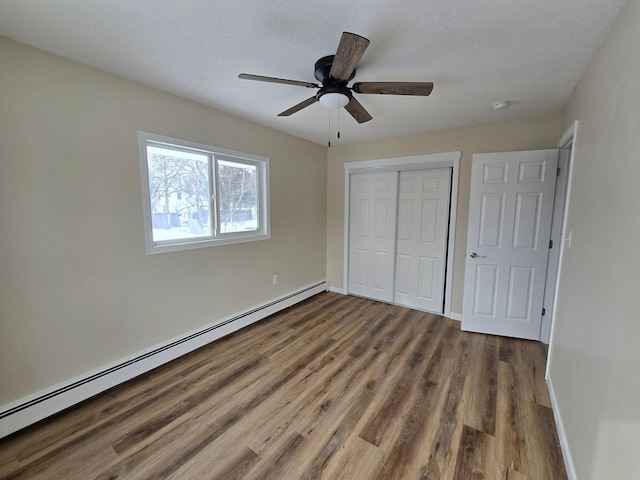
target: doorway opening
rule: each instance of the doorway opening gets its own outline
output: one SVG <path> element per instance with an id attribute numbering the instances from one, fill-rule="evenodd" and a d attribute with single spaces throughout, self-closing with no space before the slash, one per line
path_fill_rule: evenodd
<path id="1" fill-rule="evenodd" d="M 548 268 L 548 282 L 546 290 L 544 303 L 547 311 L 545 322 L 542 326 L 540 340 L 550 346 L 553 340 L 553 332 L 558 296 L 558 290 L 561 274 L 562 261 L 565 248 L 571 248 L 571 232 L 567 230 L 567 213 L 569 206 L 571 189 L 575 158 L 575 149 L 579 122 L 575 121 L 562 137 L 558 143 L 560 151 L 560 168 L 565 170 L 564 181 L 558 180 L 560 184 L 556 193 L 556 204 L 554 208 L 554 226 L 557 230 L 551 239 L 558 242 L 557 254 Z M 547 360 L 547 371 L 551 355 L 549 352 Z M 551 353 L 551 347 L 547 350 Z"/>

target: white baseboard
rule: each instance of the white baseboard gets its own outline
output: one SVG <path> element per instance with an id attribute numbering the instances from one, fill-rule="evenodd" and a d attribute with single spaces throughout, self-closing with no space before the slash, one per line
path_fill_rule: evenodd
<path id="1" fill-rule="evenodd" d="M 562 420 L 558 403 L 550 376 L 547 376 L 547 384 L 550 396 L 558 436 L 567 474 L 569 480 L 577 480 L 577 477 L 569 447 L 565 429 Z"/>
<path id="2" fill-rule="evenodd" d="M 345 295 L 347 294 L 346 290 L 342 288 L 339 288 L 331 286 L 329 289 L 329 291 L 335 293 Z"/>
<path id="3" fill-rule="evenodd" d="M 0 407 L 0 438 L 4 437 L 115 386 L 173 360 L 196 349 L 324 291 L 328 289 L 327 281 L 323 281 L 234 316 L 220 321 L 167 342 L 155 346 L 85 374 L 70 381 L 55 386 L 7 405 Z"/>
<path id="4" fill-rule="evenodd" d="M 448 318 L 453 319 L 451 320 L 461 321 L 462 319 L 462 315 L 458 313 L 451 312 Z"/>

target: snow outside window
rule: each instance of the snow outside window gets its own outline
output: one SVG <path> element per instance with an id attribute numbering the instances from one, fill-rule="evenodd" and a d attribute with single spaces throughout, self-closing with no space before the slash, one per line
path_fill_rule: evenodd
<path id="1" fill-rule="evenodd" d="M 216 245 L 269 239 L 268 218 L 268 162 L 267 158 L 184 141 L 172 138 L 139 132 L 146 245 L 148 254 L 206 247 Z"/>

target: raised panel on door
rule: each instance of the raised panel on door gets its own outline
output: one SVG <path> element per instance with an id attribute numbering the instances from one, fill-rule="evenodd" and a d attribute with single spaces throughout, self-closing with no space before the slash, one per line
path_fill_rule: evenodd
<path id="1" fill-rule="evenodd" d="M 393 301 L 393 283 L 397 194 L 397 172 L 388 172 L 384 173 L 368 173 L 351 175 L 350 180 L 349 243 L 348 288 L 350 293 L 384 301 Z"/>
<path id="2" fill-rule="evenodd" d="M 368 252 L 364 249 L 353 249 L 352 254 L 352 263 L 351 278 L 355 287 L 362 288 L 367 288 L 368 269 L 367 266 Z"/>
<path id="3" fill-rule="evenodd" d="M 419 258 L 418 271 L 418 298 L 427 299 L 425 300 L 433 301 L 440 290 L 438 282 L 442 280 L 439 275 L 438 266 L 438 259 L 433 257 L 427 257 L 423 256 Z"/>
<path id="4" fill-rule="evenodd" d="M 397 235 L 395 303 L 442 314 L 444 299 L 450 195 L 451 181 L 451 168 L 446 168 L 400 171 L 398 199 L 398 220 Z"/>
<path id="5" fill-rule="evenodd" d="M 498 290 L 499 266 L 488 264 L 476 264 L 473 274 L 474 282 L 477 287 L 474 292 L 473 303 L 473 307 L 472 311 L 474 315 L 489 318 L 495 318 L 497 311 L 497 294 Z"/>
<path id="6" fill-rule="evenodd" d="M 513 249 L 536 249 L 539 238 L 540 220 L 542 192 L 536 192 L 534 193 L 520 193 L 516 194 L 516 207 L 514 223 Z"/>
<path id="7" fill-rule="evenodd" d="M 500 242 L 502 238 L 503 226 L 504 194 L 500 193 L 485 193 L 480 196 L 480 209 L 478 221 L 479 225 L 478 229 L 479 233 L 478 246 L 487 247 L 500 247 Z"/>
<path id="8" fill-rule="evenodd" d="M 558 154 L 557 149 L 540 151 L 508 152 L 474 155 L 472 167 L 462 326 L 464 330 L 533 339 L 539 338 L 541 320 Z"/>
<path id="9" fill-rule="evenodd" d="M 509 273 L 509 284 L 507 294 L 506 318 L 509 319 L 527 321 L 531 316 L 531 303 L 534 284 L 535 270 L 531 267 L 525 267 L 511 266 Z"/>

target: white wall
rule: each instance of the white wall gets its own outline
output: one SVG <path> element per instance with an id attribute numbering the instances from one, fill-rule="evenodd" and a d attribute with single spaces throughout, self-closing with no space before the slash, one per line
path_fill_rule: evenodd
<path id="1" fill-rule="evenodd" d="M 144 349 L 325 279 L 326 273 L 326 148 L 67 60 L 0 38 L 0 343 L 0 407 Z M 270 157 L 272 240 L 145 256 L 137 134 L 139 130 Z M 278 273 L 279 285 L 272 286 L 273 275 Z"/>
<path id="2" fill-rule="evenodd" d="M 565 250 L 555 329 L 551 346 L 550 376 L 577 476 L 581 480 L 622 479 L 640 478 L 640 350 L 640 209 L 640 54 L 640 0 L 629 0 L 563 112 L 563 131 L 575 121 L 579 120 L 570 206 L 567 221 L 572 234 L 572 247 Z"/>

